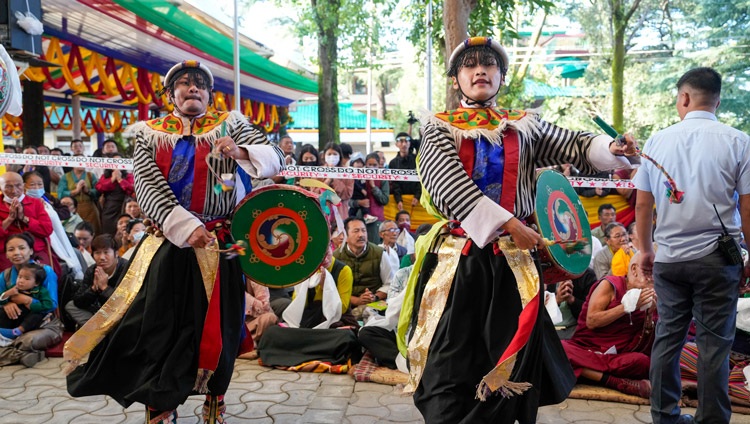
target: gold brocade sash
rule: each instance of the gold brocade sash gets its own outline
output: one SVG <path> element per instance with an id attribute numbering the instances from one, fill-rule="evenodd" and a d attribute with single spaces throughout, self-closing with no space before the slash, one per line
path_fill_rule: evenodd
<path id="1" fill-rule="evenodd" d="M 120 321 L 140 290 L 150 264 L 156 252 L 165 240 L 165 238 L 151 235 L 143 240 L 125 275 L 113 293 L 107 301 L 64 345 L 63 356 L 67 364 L 63 370 L 66 375 L 73 371 L 78 366 L 85 363 L 89 354 Z"/>
<path id="2" fill-rule="evenodd" d="M 83 363 L 88 355 L 120 321 L 127 311 L 140 290 L 154 256 L 166 239 L 150 235 L 141 242 L 141 246 L 132 261 L 120 283 L 104 305 L 66 342 L 63 351 L 63 357 L 67 363 L 63 370 L 64 374 L 70 374 L 75 368 Z M 194 248 L 206 292 L 209 303 L 219 267 L 219 251 L 215 248 Z"/>
<path id="3" fill-rule="evenodd" d="M 516 334 L 510 344 L 503 353 L 497 365 L 481 381 L 477 390 L 477 398 L 483 401 L 492 393 L 499 391 L 503 397 L 510 397 L 516 394 L 521 394 L 533 386 L 527 382 L 514 382 L 509 380 L 515 364 L 518 352 L 526 345 L 532 328 L 536 323 L 536 317 L 539 309 L 532 310 L 533 306 L 539 307 L 539 274 L 529 251 L 518 249 L 509 237 L 502 237 L 497 242 L 498 246 L 503 253 L 515 277 L 523 309 L 519 317 Z M 536 304 L 530 303 L 536 298 Z"/>
<path id="4" fill-rule="evenodd" d="M 438 251 L 438 263 L 424 290 L 419 309 L 417 326 L 408 347 L 408 351 L 410 375 L 409 381 L 403 391 L 410 394 L 415 392 L 421 379 L 427 359 L 429 350 L 436 328 L 444 310 L 461 255 L 462 250 L 468 239 L 448 235 L 442 242 Z"/>
<path id="5" fill-rule="evenodd" d="M 66 375 L 85 362 L 88 355 L 120 321 L 129 308 L 141 288 L 148 270 L 155 254 L 166 240 L 164 237 L 158 237 L 151 235 L 142 241 L 140 246 L 127 271 L 120 283 L 105 304 L 66 342 L 63 352 L 63 356 L 67 364 L 63 370 Z M 220 252 L 215 248 L 194 248 L 209 303 L 218 270 Z"/>
<path id="6" fill-rule="evenodd" d="M 220 254 L 219 250 L 213 245 L 209 248 L 194 248 L 194 250 L 201 273 L 208 301 L 210 304 L 211 297 L 216 280 L 216 276 L 218 271 Z"/>
<path id="7" fill-rule="evenodd" d="M 404 388 L 404 393 L 410 394 L 415 392 L 421 380 L 430 347 L 435 331 L 444 311 L 463 248 L 468 239 L 448 235 L 438 249 L 438 264 L 425 288 L 419 309 L 417 326 L 408 347 L 410 374 L 409 382 Z M 522 304 L 524 308 L 538 295 L 539 277 L 534 263 L 528 250 L 518 249 L 509 237 L 503 237 L 497 242 L 515 276 Z M 480 389 L 488 388 L 490 392 L 500 391 L 503 396 L 509 396 L 520 393 L 531 387 L 530 383 L 509 381 L 519 348 L 505 353 L 510 355 L 485 376 L 480 384 Z M 482 401 L 486 396 L 478 396 Z"/>

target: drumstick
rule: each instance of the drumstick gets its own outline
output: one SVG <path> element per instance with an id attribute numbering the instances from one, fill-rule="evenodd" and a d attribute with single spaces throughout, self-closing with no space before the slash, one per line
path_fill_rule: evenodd
<path id="1" fill-rule="evenodd" d="M 684 192 L 678 190 L 676 183 L 662 165 L 645 153 L 637 146 L 635 146 L 635 151 L 636 155 L 640 156 L 654 164 L 658 170 L 662 172 L 667 181 L 664 182 L 666 189 L 666 196 L 669 200 L 669 202 L 678 204 L 682 202 L 684 196 Z M 619 134 L 616 130 L 604 121 L 598 114 L 592 113 L 592 120 L 606 133 L 612 137 L 618 145 L 622 145 L 626 144 L 623 136 Z"/>
<path id="2" fill-rule="evenodd" d="M 564 249 L 565 253 L 570 254 L 577 252 L 581 252 L 585 254 L 590 254 L 590 247 L 589 240 L 585 238 L 581 239 L 573 240 L 552 240 L 545 238 L 544 239 L 546 246 L 559 245 Z"/>

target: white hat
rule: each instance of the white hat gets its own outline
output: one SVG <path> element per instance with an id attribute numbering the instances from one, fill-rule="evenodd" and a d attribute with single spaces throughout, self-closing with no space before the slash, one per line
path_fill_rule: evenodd
<path id="1" fill-rule="evenodd" d="M 455 60 L 461 52 L 470 47 L 481 46 L 485 45 L 490 47 L 497 52 L 498 52 L 504 64 L 498 64 L 503 74 L 507 71 L 509 64 L 509 57 L 505 49 L 496 41 L 489 37 L 473 37 L 465 40 L 456 47 L 453 51 L 448 62 L 448 69 L 451 69 Z"/>
<path id="2" fill-rule="evenodd" d="M 363 163 L 364 165 L 365 161 L 363 155 L 359 152 L 354 152 L 351 156 L 349 162 L 350 165 L 357 160 L 361 160 Z"/>
<path id="3" fill-rule="evenodd" d="M 175 74 L 179 71 L 186 68 L 196 68 L 204 72 L 208 78 L 209 85 L 208 89 L 211 91 L 214 85 L 214 79 L 212 74 L 208 67 L 204 65 L 200 62 L 196 60 L 186 60 L 175 65 L 169 70 L 165 76 L 163 86 L 168 87 L 173 83 L 172 78 L 173 80 Z"/>

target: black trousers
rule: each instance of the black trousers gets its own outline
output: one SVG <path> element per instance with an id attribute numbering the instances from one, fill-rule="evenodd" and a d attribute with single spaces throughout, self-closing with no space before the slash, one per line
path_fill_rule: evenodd
<path id="1" fill-rule="evenodd" d="M 14 319 L 9 318 L 5 312 L 4 309 L 0 308 L 0 328 L 8 328 L 12 329 L 17 327 L 22 326 L 25 332 L 37 329 L 41 324 L 44 318 L 47 314 L 47 312 L 41 313 L 35 312 L 31 312 L 26 306 L 18 305 L 21 312 L 18 318 Z"/>
<path id="2" fill-rule="evenodd" d="M 535 423 L 539 406 L 559 403 L 566 399 L 575 382 L 575 376 L 544 306 L 540 302 L 536 323 L 524 348 L 519 351 L 510 381 L 530 383 L 534 386 L 522 394 L 506 398 L 498 394 L 491 395 L 484 402 L 476 399 L 477 386 L 488 372 L 492 370 L 515 335 L 522 307 L 515 277 L 504 256 L 494 252 L 492 244 L 481 249 L 472 243 L 468 253 L 461 257 L 446 305 L 433 337 L 421 381 L 414 395 L 415 404 L 428 424 L 439 423 L 453 424 L 498 423 Z"/>
<path id="3" fill-rule="evenodd" d="M 396 336 L 395 332 L 379 327 L 371 326 L 373 327 L 363 327 L 359 332 L 358 336 L 360 344 L 367 350 L 368 350 L 380 365 L 385 366 L 391 369 L 397 369 L 395 359 L 399 353 L 398 350 Z"/>
<path id="4" fill-rule="evenodd" d="M 148 268 L 143 285 L 122 320 L 92 352 L 87 363 L 73 371 L 67 378 L 68 392 L 75 397 L 105 394 L 110 396 L 125 408 L 136 402 L 164 411 L 175 409 L 192 394 L 197 374 L 201 339 L 208 303 L 197 258 L 192 248 L 182 249 L 166 241 L 156 253 Z M 237 355 L 244 324 L 244 300 L 245 284 L 237 257 L 229 260 L 222 257 L 219 263 L 221 296 L 220 301 L 222 348 L 217 368 L 208 383 L 209 392 L 214 395 L 225 395 L 233 372 L 234 362 Z"/>

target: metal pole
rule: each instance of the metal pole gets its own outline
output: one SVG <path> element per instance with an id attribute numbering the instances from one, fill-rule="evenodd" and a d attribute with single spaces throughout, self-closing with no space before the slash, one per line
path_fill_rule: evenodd
<path id="1" fill-rule="evenodd" d="M 72 140 L 81 139 L 81 103 L 79 94 L 74 94 L 71 99 L 72 119 Z"/>
<path id="2" fill-rule="evenodd" d="M 241 84 L 240 77 L 240 53 L 239 22 L 238 6 L 239 0 L 234 0 L 234 56 L 233 60 L 234 66 L 234 110 L 241 111 L 241 99 L 240 88 Z"/>
<path id="3" fill-rule="evenodd" d="M 372 117 L 372 101 L 373 81 L 372 62 L 370 59 L 370 67 L 368 70 L 368 93 L 367 112 L 366 133 L 367 135 L 366 152 L 368 155 L 371 151 L 372 137 L 372 127 L 371 123 Z"/>
<path id="4" fill-rule="evenodd" d="M 432 49 L 433 51 L 432 42 L 432 0 L 428 0 L 427 5 L 427 20 L 426 24 L 427 32 L 426 36 L 427 40 L 426 55 L 426 109 L 431 112 L 432 109 L 432 90 L 431 86 L 432 70 Z"/>

